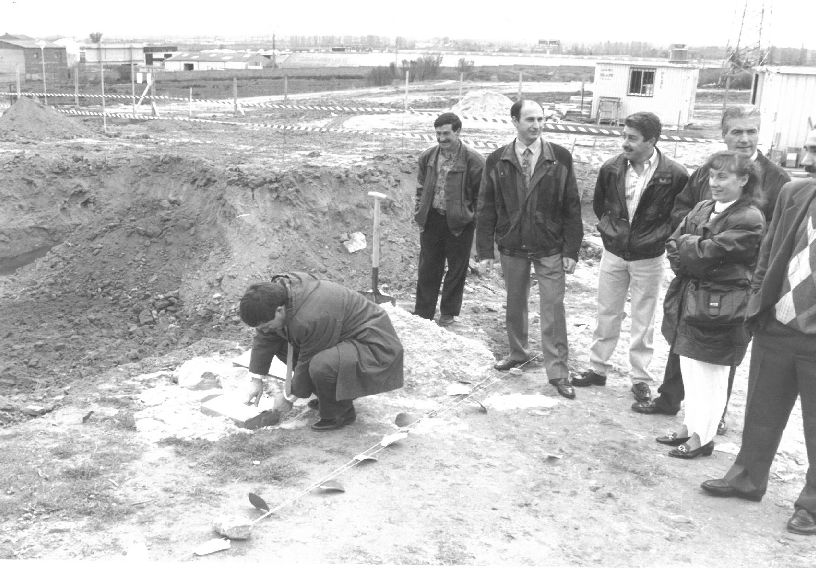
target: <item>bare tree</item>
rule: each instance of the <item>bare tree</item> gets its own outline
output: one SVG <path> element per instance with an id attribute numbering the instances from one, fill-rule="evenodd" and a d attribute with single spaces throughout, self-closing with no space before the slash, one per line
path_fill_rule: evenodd
<path id="1" fill-rule="evenodd" d="M 89 34 L 90 41 L 94 43 L 100 43 L 102 38 L 103 34 L 102 32 L 93 32 Z"/>

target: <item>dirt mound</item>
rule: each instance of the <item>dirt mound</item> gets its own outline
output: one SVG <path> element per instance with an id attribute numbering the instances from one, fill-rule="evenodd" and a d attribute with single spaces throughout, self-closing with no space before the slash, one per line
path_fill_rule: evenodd
<path id="1" fill-rule="evenodd" d="M 50 138 L 56 138 L 67 139 L 92 137 L 92 132 L 83 125 L 67 117 L 55 110 L 29 98 L 22 97 L 0 116 L 0 136 L 7 137 L 11 135 L 39 140 Z"/>
<path id="2" fill-rule="evenodd" d="M 341 244 L 349 232 L 362 231 L 371 243 L 371 201 L 368 190 L 387 191 L 393 196 L 383 204 L 381 286 L 393 293 L 414 287 L 417 235 L 411 223 L 412 187 L 403 177 L 406 166 L 397 158 L 383 157 L 363 167 L 333 168 L 310 166 L 279 170 L 264 167 L 224 166 L 178 153 L 116 156 L 66 155 L 61 150 L 58 156 L 20 155 L 4 162 L 0 174 L 0 199 L 9 205 L 7 215 L 0 214 L 0 260 L 50 247 L 45 255 L 0 280 L 0 352 L 13 355 L 0 365 L 0 386 L 28 392 L 45 380 L 56 388 L 101 369 L 178 349 L 213 333 L 242 336 L 247 332 L 235 315 L 235 305 L 248 284 L 287 270 L 305 270 L 362 291 L 370 287 L 370 249 L 349 254 Z M 16 418 L 0 414 L 0 425 Z"/>
<path id="3" fill-rule="evenodd" d="M 470 91 L 455 105 L 450 109 L 455 113 L 459 115 L 472 116 L 509 118 L 509 114 L 513 101 L 506 96 L 494 91 L 484 90 Z"/>

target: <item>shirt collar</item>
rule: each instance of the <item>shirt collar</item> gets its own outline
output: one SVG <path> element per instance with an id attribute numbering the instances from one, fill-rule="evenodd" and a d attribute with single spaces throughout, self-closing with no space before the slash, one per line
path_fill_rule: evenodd
<path id="1" fill-rule="evenodd" d="M 751 157 L 750 158 L 752 162 L 756 161 L 758 157 L 758 150 L 755 150 Z"/>
<path id="2" fill-rule="evenodd" d="M 528 146 L 523 143 L 517 138 L 516 141 L 517 149 L 520 154 L 524 152 L 524 150 L 529 148 L 531 152 L 535 154 L 536 152 L 540 150 L 542 142 L 540 137 L 538 137 Z"/>
<path id="3" fill-rule="evenodd" d="M 734 203 L 737 201 L 732 199 L 732 201 L 726 202 L 714 201 L 714 212 L 718 214 L 724 211 Z"/>
<path id="4" fill-rule="evenodd" d="M 653 170 L 656 166 L 656 165 L 659 160 L 659 152 L 657 148 L 654 148 L 651 156 L 647 161 L 647 166 L 643 171 Z M 631 161 L 627 160 L 627 168 L 633 168 Z"/>

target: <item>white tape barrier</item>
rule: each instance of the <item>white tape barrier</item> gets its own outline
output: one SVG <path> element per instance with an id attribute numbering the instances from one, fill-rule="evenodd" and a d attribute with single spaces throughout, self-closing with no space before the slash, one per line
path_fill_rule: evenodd
<path id="1" fill-rule="evenodd" d="M 241 108 L 249 108 L 253 107 L 275 109 L 312 110 L 355 113 L 404 112 L 404 110 L 391 107 L 350 107 L 338 105 L 301 105 L 261 102 L 257 103 L 240 103 Z M 584 135 L 619 137 L 622 133 L 622 129 L 616 128 L 604 128 L 596 126 L 564 123 L 546 122 L 543 127 L 544 131 Z M 712 142 L 710 139 L 663 134 L 659 140 L 673 142 L 704 143 Z M 479 121 L 497 124 L 512 124 L 511 120 L 502 118 L 461 115 L 460 119 Z M 234 104 L 233 100 L 192 99 L 193 102 L 202 102 L 220 104 Z M 438 115 L 440 111 L 432 111 L 408 109 L 408 113 L 432 116 Z M 153 100 L 163 100 L 189 102 L 189 99 L 161 96 L 156 96 Z M 106 97 L 129 99 L 130 95 L 106 95 Z M 43 93 L 27 92 L 21 95 L 43 96 Z M 60 96 L 75 96 L 72 94 L 56 94 L 48 93 L 49 97 Z M 0 92 L 0 96 L 16 96 L 16 93 L 6 92 Z M 146 118 L 141 116 L 129 114 L 127 118 Z M 99 98 L 103 96 L 90 94 L 85 96 L 92 98 Z M 108 116 L 117 116 L 115 113 Z"/>

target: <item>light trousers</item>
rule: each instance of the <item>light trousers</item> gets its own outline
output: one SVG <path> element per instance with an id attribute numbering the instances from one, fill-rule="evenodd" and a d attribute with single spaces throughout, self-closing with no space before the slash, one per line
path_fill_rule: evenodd
<path id="1" fill-rule="evenodd" d="M 648 368 L 653 357 L 654 319 L 664 274 L 664 255 L 655 258 L 630 261 L 604 250 L 601 258 L 597 299 L 598 305 L 597 322 L 590 351 L 590 368 L 598 374 L 606 375 L 610 367 L 609 362 L 618 343 L 627 295 L 631 295 L 630 310 L 631 315 L 629 357 L 632 373 L 632 383 L 643 381 L 652 381 L 654 377 Z"/>
<path id="2" fill-rule="evenodd" d="M 695 433 L 699 436 L 701 445 L 705 445 L 714 438 L 726 401 L 730 366 L 707 363 L 680 355 L 680 365 L 685 387 L 685 414 L 684 423 L 690 436 Z"/>

